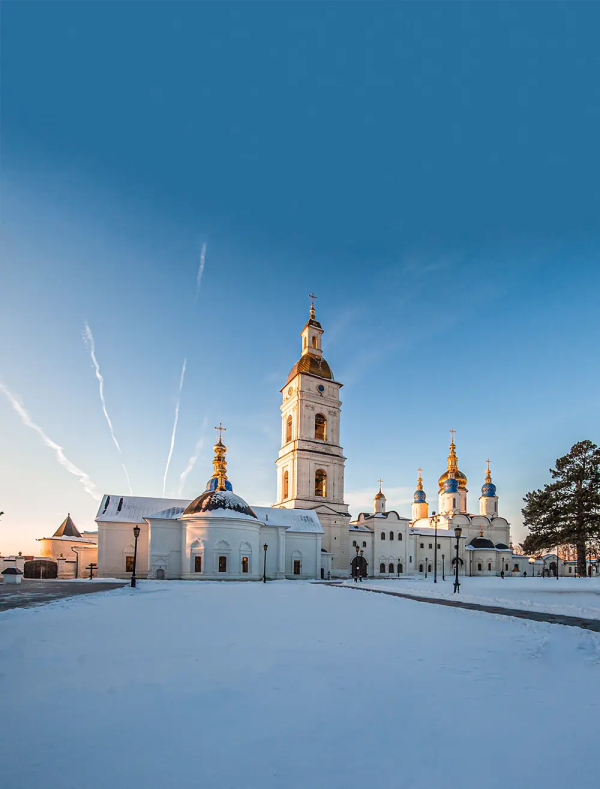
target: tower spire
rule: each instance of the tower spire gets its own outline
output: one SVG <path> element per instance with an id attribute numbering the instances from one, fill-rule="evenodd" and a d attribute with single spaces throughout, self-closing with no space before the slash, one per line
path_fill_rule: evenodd
<path id="1" fill-rule="evenodd" d="M 315 319 L 316 315 L 315 314 L 315 299 L 317 299 L 317 296 L 313 293 L 309 294 L 309 296 L 311 300 L 310 313 L 310 317 L 311 319 Z"/>
<path id="2" fill-rule="evenodd" d="M 491 483 L 492 481 L 491 473 L 490 468 L 490 461 L 488 458 L 486 461 L 487 467 L 485 481 L 487 483 Z"/>
<path id="3" fill-rule="evenodd" d="M 419 491 L 423 491 L 422 476 L 422 468 L 418 467 L 418 479 L 417 488 L 415 488 Z"/>
<path id="4" fill-rule="evenodd" d="M 214 447 L 215 456 L 213 462 L 214 471 L 213 476 L 217 478 L 218 482 L 216 490 L 226 490 L 226 482 L 227 478 L 226 469 L 227 465 L 226 458 L 226 452 L 227 448 L 222 441 L 222 433 L 225 429 L 221 424 L 214 429 L 219 432 L 219 437 Z"/>

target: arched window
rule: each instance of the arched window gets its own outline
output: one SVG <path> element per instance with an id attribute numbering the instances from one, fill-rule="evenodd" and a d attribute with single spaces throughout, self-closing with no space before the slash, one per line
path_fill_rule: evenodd
<path id="1" fill-rule="evenodd" d="M 430 563 L 428 566 L 428 572 L 432 573 L 431 572 L 432 570 L 432 566 Z"/>
<path id="2" fill-rule="evenodd" d="M 389 534 L 389 539 L 392 540 L 394 540 L 394 534 L 391 530 Z"/>
<path id="3" fill-rule="evenodd" d="M 381 532 L 381 539 L 383 542 L 386 538 L 386 536 L 385 532 Z"/>
<path id="4" fill-rule="evenodd" d="M 380 563 L 380 567 L 379 569 L 380 573 L 384 574 L 385 572 L 385 565 L 384 563 Z"/>
<path id="5" fill-rule="evenodd" d="M 394 565 L 395 564 L 391 563 L 389 565 L 388 571 L 389 569 L 389 573 L 393 574 L 394 572 Z"/>
<path id="6" fill-rule="evenodd" d="M 289 496 L 289 475 L 288 470 L 285 470 L 283 476 L 283 498 L 284 500 L 288 498 Z"/>
<path id="7" fill-rule="evenodd" d="M 488 571 L 491 571 L 492 570 L 492 566 L 491 562 L 488 562 Z"/>
<path id="8" fill-rule="evenodd" d="M 325 415 L 318 413 L 315 417 L 315 439 L 325 441 L 326 439 L 326 425 L 327 421 Z"/>
<path id="9" fill-rule="evenodd" d="M 352 544 L 354 548 L 355 546 L 356 548 L 357 543 L 355 539 Z"/>
<path id="10" fill-rule="evenodd" d="M 194 558 L 194 572 L 198 573 L 202 572 L 202 556 L 197 554 Z"/>
<path id="11" fill-rule="evenodd" d="M 312 348 L 317 349 L 318 347 L 318 340 L 317 336 L 313 336 L 312 339 Z"/>
<path id="12" fill-rule="evenodd" d="M 403 572 L 403 566 L 400 562 L 398 565 L 398 573 L 402 574 Z"/>
<path id="13" fill-rule="evenodd" d="M 325 471 L 321 469 L 318 469 L 315 474 L 315 496 L 322 497 L 326 497 L 327 493 L 327 475 Z"/>
<path id="14" fill-rule="evenodd" d="M 423 564 L 420 564 L 419 567 L 419 572 L 422 573 L 423 573 Z"/>
<path id="15" fill-rule="evenodd" d="M 249 571 L 249 564 L 248 557 L 244 556 L 243 558 L 242 556 L 242 573 L 248 573 Z"/>
<path id="16" fill-rule="evenodd" d="M 363 542 L 363 548 L 366 548 L 367 546 L 366 542 L 364 540 Z"/>
<path id="17" fill-rule="evenodd" d="M 482 564 L 480 563 L 478 563 L 477 567 L 478 571 L 481 571 L 482 569 Z"/>
<path id="18" fill-rule="evenodd" d="M 398 540 L 401 541 L 403 540 L 403 537 L 401 533 L 398 533 Z"/>
<path id="19" fill-rule="evenodd" d="M 219 556 L 218 559 L 218 569 L 219 573 L 223 573 L 227 572 L 227 557 L 225 556 Z"/>
<path id="20" fill-rule="evenodd" d="M 292 416 L 290 415 L 287 420 L 286 427 L 286 443 L 291 441 L 292 439 Z"/>

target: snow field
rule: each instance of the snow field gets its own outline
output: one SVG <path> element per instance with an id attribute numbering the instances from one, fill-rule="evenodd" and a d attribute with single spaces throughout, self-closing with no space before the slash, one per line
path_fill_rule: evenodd
<path id="1" fill-rule="evenodd" d="M 74 789 L 127 789 L 131 786 L 226 789 L 296 789 L 356 786 L 381 789 L 448 787 L 471 789 L 570 783 L 576 770 L 578 787 L 597 785 L 597 734 L 600 709 L 600 635 L 572 628 L 518 620 L 301 582 L 245 583 L 141 582 L 140 586 L 64 600 L 38 608 L 0 613 L 0 694 L 4 726 L 0 746 L 3 785 Z"/>

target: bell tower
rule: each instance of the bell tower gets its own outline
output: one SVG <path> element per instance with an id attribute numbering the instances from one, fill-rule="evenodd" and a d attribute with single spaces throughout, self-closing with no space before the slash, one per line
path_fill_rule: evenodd
<path id="1" fill-rule="evenodd" d="M 350 562 L 348 525 L 350 518 L 348 507 L 344 502 L 344 470 L 345 458 L 340 444 L 341 384 L 335 380 L 330 367 L 323 355 L 322 344 L 323 328 L 316 318 L 314 301 L 316 297 L 312 293 L 309 318 L 301 333 L 301 355 L 290 371 L 285 385 L 281 390 L 282 440 L 277 462 L 277 499 L 275 507 L 315 509 L 324 530 L 322 548 L 333 554 L 332 570 L 335 576 L 348 576 Z"/>

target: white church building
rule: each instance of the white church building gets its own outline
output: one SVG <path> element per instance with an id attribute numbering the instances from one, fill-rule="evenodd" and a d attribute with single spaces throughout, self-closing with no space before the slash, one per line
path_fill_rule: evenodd
<path id="1" fill-rule="evenodd" d="M 323 328 L 316 318 L 313 300 L 308 320 L 301 333 L 301 353 L 281 390 L 281 445 L 277 460 L 277 498 L 273 508 L 251 506 L 234 492 L 226 473 L 226 449 L 220 437 L 215 445 L 214 472 L 203 493 L 193 501 L 113 495 L 104 495 L 96 519 L 98 526 L 98 576 L 127 578 L 132 574 L 135 549 L 133 526 L 139 526 L 136 575 L 147 578 L 256 580 L 260 579 L 348 577 L 352 557 L 363 550 L 370 576 L 428 575 L 436 568 L 438 573 L 451 573 L 458 553 L 459 573 L 473 575 L 492 575 L 527 572 L 529 558 L 514 555 L 510 545 L 509 523 L 498 512 L 498 500 L 489 465 L 479 499 L 479 513 L 468 513 L 467 478 L 459 469 L 453 430 L 446 470 L 438 480 L 438 512 L 430 514 L 420 471 L 410 518 L 386 509 L 386 500 L 380 484 L 372 513 L 361 513 L 352 521 L 344 496 L 345 457 L 340 443 L 341 387 L 324 357 L 322 346 Z"/>

